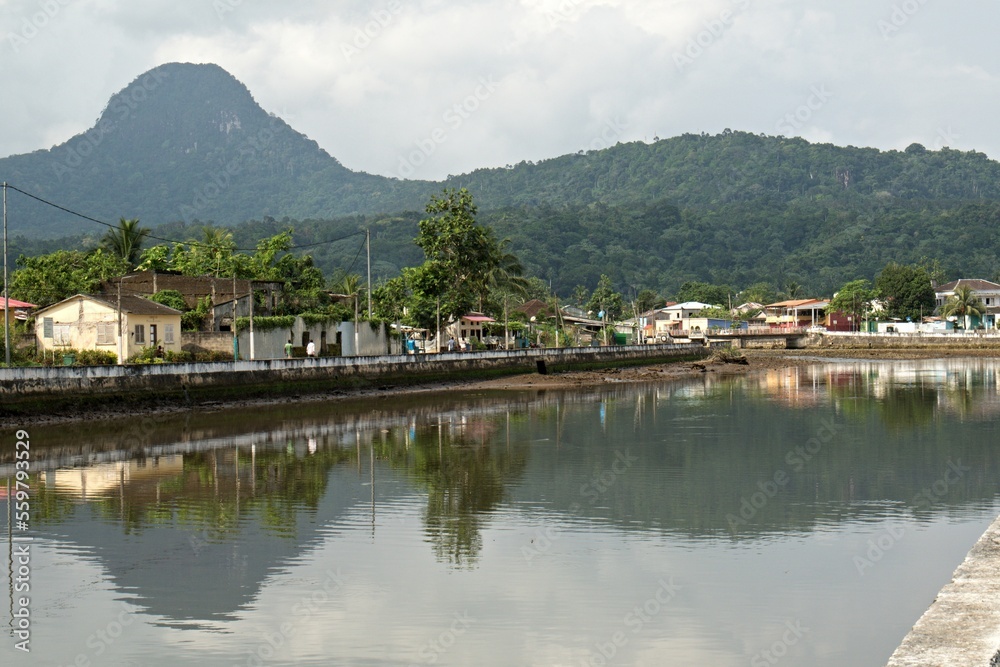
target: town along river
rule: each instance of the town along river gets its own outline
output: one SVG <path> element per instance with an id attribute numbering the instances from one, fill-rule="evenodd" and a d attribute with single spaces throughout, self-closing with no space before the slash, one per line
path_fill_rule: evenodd
<path id="1" fill-rule="evenodd" d="M 0 657 L 3 665 L 497 665 L 579 666 L 600 665 L 881 665 L 885 661 L 998 512 L 996 439 L 998 363 L 989 359 L 882 363 L 839 362 L 745 376 L 562 392 L 425 394 L 359 401 L 141 417 L 130 421 L 32 428 L 31 654 L 20 653 L 5 632 Z M 13 439 L 7 435 L 0 478 L 13 475 Z"/>

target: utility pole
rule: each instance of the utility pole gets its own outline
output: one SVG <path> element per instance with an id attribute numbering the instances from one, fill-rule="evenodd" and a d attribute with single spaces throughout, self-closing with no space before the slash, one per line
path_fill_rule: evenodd
<path id="1" fill-rule="evenodd" d="M 235 267 L 234 267 L 232 291 L 233 298 L 232 313 L 232 320 L 233 344 L 234 362 L 239 360 L 238 349 L 238 338 L 236 322 L 237 316 L 237 298 L 236 275 Z"/>
<path id="2" fill-rule="evenodd" d="M 359 313 L 357 289 L 355 289 L 354 300 L 354 355 L 355 357 L 360 356 L 359 351 L 359 338 L 358 323 Z"/>
<path id="3" fill-rule="evenodd" d="M 248 282 L 249 288 L 249 309 L 250 321 L 249 325 L 250 347 L 249 355 L 252 362 L 255 358 L 254 335 L 253 325 L 254 309 L 254 298 L 253 281 L 251 278 Z"/>
<path id="4" fill-rule="evenodd" d="M 373 311 L 372 308 L 372 293 L 371 270 L 371 243 L 370 228 L 366 230 L 367 260 L 367 281 L 368 319 L 371 320 Z"/>
<path id="5" fill-rule="evenodd" d="M 7 258 L 8 254 L 7 237 L 7 183 L 3 181 L 3 258 L 4 302 L 4 316 L 5 320 L 4 331 L 5 363 L 9 367 L 11 363 L 10 342 L 9 292 L 8 287 L 8 267 Z"/>
<path id="6" fill-rule="evenodd" d="M 124 362 L 123 336 L 122 325 L 121 294 L 122 281 L 124 276 L 120 276 L 118 281 L 117 298 L 118 340 L 118 364 L 123 366 Z"/>

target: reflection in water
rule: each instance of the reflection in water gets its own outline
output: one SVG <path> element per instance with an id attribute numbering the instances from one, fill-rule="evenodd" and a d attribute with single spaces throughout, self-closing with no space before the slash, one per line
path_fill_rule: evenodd
<path id="1" fill-rule="evenodd" d="M 459 567 L 472 567 L 482 546 L 482 528 L 490 512 L 498 508 L 505 497 L 507 487 L 516 481 L 526 465 L 527 448 L 522 440 L 511 448 L 509 437 L 509 414 L 473 417 L 462 416 L 453 421 L 443 421 L 420 428 L 394 429 L 383 433 L 384 437 L 380 451 L 393 467 L 403 470 L 427 496 L 425 519 L 427 536 L 438 558 Z M 497 439 L 502 422 L 505 428 L 506 438 Z"/>
<path id="2" fill-rule="evenodd" d="M 318 665 L 333 652 L 353 647 L 354 664 L 410 664 L 420 639 L 451 618 L 478 570 L 511 591 L 483 595 L 496 604 L 478 610 L 496 628 L 544 629 L 530 653 L 549 656 L 548 664 L 586 664 L 588 653 L 571 643 L 582 635 L 587 652 L 608 633 L 580 614 L 578 607 L 629 605 L 648 582 L 676 575 L 686 589 L 660 629 L 633 641 L 620 664 L 640 664 L 639 650 L 693 656 L 720 664 L 745 664 L 766 631 L 747 629 L 745 619 L 760 615 L 759 598 L 787 588 L 795 605 L 822 598 L 832 610 L 866 594 L 857 582 L 849 545 L 887 522 L 906 525 L 909 544 L 940 525 L 993 511 L 1000 461 L 993 455 L 999 364 L 988 360 L 937 360 L 901 363 L 829 363 L 733 378 L 708 377 L 662 385 L 623 385 L 591 391 L 506 394 L 473 391 L 461 397 L 424 395 L 386 401 L 193 415 L 148 432 L 136 450 L 115 448 L 117 424 L 83 442 L 71 427 L 35 431 L 33 525 L 64 554 L 100 565 L 111 587 L 143 611 L 150 627 L 239 635 L 248 615 L 266 613 L 271 584 L 296 587 L 289 573 L 331 551 L 357 576 L 379 582 L 408 571 L 453 574 L 456 580 L 434 580 L 443 590 L 423 591 L 419 577 L 383 591 L 373 582 L 360 597 L 375 607 L 378 599 L 428 598 L 429 629 L 418 613 L 380 611 L 397 637 L 383 648 L 398 653 L 391 661 L 355 638 L 302 657 Z M 922 609 L 916 609 L 852 649 L 881 656 Z M 497 646 L 486 642 L 468 654 L 436 657 L 450 664 L 528 664 L 523 656 L 498 661 Z M 808 580 L 760 579 L 773 559 L 783 574 L 834 553 L 840 554 Z M 836 664 L 805 644 L 788 664 Z M 787 555 L 812 540 L 823 548 L 805 557 Z M 0 479 L 13 475 L 13 459 L 0 453 Z M 337 605 L 327 622 L 347 626 L 346 610 Z M 935 551 L 924 546 L 918 556 L 920 568 L 930 567 Z M 941 556 L 941 572 L 953 570 L 952 551 Z M 754 582 L 741 570 L 761 567 Z M 435 606 L 444 594 L 458 602 Z M 718 579 L 731 582 L 716 596 Z M 778 627 L 788 619 L 761 618 Z M 767 562 L 747 559 L 766 551 Z"/>

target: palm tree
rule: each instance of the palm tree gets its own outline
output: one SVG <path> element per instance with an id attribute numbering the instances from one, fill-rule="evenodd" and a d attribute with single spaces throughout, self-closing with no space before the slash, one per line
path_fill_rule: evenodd
<path id="1" fill-rule="evenodd" d="M 786 289 L 787 298 L 791 300 L 797 299 L 800 295 L 802 291 L 802 286 L 793 280 L 786 283 L 785 291 Z"/>
<path id="2" fill-rule="evenodd" d="M 985 307 L 979 298 L 970 287 L 959 284 L 955 289 L 953 296 L 949 298 L 941 308 L 941 315 L 945 317 L 955 316 L 964 318 L 964 329 L 971 328 L 971 316 L 980 317 L 985 313 Z"/>
<path id="3" fill-rule="evenodd" d="M 490 247 L 488 263 L 482 277 L 482 290 L 479 295 L 479 311 L 483 312 L 485 298 L 491 292 L 501 292 L 511 295 L 523 295 L 527 293 L 528 281 L 523 275 L 523 267 L 518 257 L 507 249 L 510 239 L 506 238 Z"/>
<path id="4" fill-rule="evenodd" d="M 118 227 L 109 229 L 102 239 L 102 246 L 127 264 L 130 271 L 134 268 L 137 262 L 144 239 L 149 235 L 150 231 L 139 227 L 140 219 L 130 219 L 120 218 Z"/>
<path id="5" fill-rule="evenodd" d="M 224 264 L 230 262 L 235 246 L 232 231 L 205 225 L 202 229 L 203 236 L 197 249 L 205 254 L 208 271 L 211 275 L 222 276 L 232 271 L 223 272 Z"/>

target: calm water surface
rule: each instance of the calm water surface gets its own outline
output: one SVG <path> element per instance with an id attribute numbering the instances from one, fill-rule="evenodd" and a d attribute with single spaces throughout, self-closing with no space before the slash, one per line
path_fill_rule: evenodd
<path id="1" fill-rule="evenodd" d="M 744 377 L 570 392 L 426 395 L 357 402 L 139 418 L 131 421 L 32 429 L 32 653 L 23 655 L 6 632 L 0 649 L 1 664 L 78 665 L 525 665 L 552 666 L 645 665 L 882 665 L 998 512 L 997 396 L 1000 364 L 989 359 L 881 363 L 843 362 Z M 0 498 L 6 511 L 6 479 L 13 475 L 13 435 L 0 453 Z M 11 607 L 9 553 L 5 544 L 4 591 Z"/>

